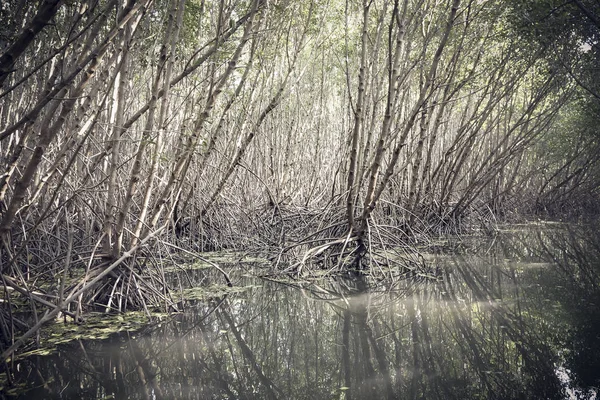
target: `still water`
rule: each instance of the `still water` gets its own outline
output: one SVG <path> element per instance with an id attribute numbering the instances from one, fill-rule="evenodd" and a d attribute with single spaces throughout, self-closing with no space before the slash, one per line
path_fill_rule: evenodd
<path id="1" fill-rule="evenodd" d="M 23 387 L 15 398 L 28 399 L 392 399 L 595 399 L 600 383 L 600 238 L 596 227 L 556 225 L 507 230 L 492 239 L 449 240 L 432 249 L 426 258 L 435 271 L 436 279 L 419 277 L 378 283 L 368 279 L 324 280 L 300 288 L 270 281 L 239 277 L 235 283 L 252 287 L 220 299 L 200 301 L 172 320 L 134 332 L 121 332 L 103 340 L 82 340 L 61 345 L 54 354 L 20 360 L 14 383 Z M 220 278 L 198 270 L 191 280 L 207 284 Z"/>

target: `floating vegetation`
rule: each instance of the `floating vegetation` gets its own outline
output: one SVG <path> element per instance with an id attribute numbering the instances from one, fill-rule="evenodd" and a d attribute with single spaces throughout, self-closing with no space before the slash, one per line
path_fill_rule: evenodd
<path id="1" fill-rule="evenodd" d="M 212 298 L 224 296 L 229 294 L 240 293 L 247 291 L 252 289 L 262 287 L 257 285 L 239 286 L 230 286 L 222 284 L 214 284 L 209 286 L 196 287 L 183 290 L 183 297 L 187 300 L 204 300 Z"/>
<path id="2" fill-rule="evenodd" d="M 164 272 L 168 273 L 179 272 L 183 270 L 186 271 L 197 270 L 210 269 L 215 268 L 211 264 L 201 261 L 195 261 L 197 262 L 182 264 L 174 265 L 164 268 Z"/>
<path id="3" fill-rule="evenodd" d="M 58 345 L 65 344 L 77 340 L 99 340 L 106 339 L 112 334 L 123 331 L 134 332 L 143 328 L 153 321 L 165 319 L 167 315 L 163 313 L 152 313 L 149 317 L 146 313 L 139 311 L 134 311 L 121 314 L 116 314 L 92 313 L 87 315 L 83 323 L 63 323 L 58 320 L 53 324 L 46 326 L 40 333 L 40 346 L 36 349 L 18 354 L 19 359 L 34 355 L 40 355 L 42 356 L 52 354 L 56 349 Z"/>
<path id="4" fill-rule="evenodd" d="M 254 267 L 260 265 L 270 265 L 269 261 L 263 258 L 234 252 L 212 252 L 208 253 L 202 253 L 202 258 L 191 258 L 185 262 L 165 267 L 164 272 L 173 272 L 197 270 L 211 269 L 215 267 L 215 264 L 224 265 L 237 265 L 242 264 Z"/>

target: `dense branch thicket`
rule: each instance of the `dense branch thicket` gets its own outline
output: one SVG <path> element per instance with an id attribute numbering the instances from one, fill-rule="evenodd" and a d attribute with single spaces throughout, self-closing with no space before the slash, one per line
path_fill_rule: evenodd
<path id="1" fill-rule="evenodd" d="M 575 1 L 557 11 L 532 2 L 534 8 L 497 0 L 246 0 L 86 0 L 74 2 L 43 0 L 32 2 L 3 2 L 0 11 L 0 256 L 4 292 L 0 318 L 2 341 L 8 345 L 17 331 L 27 331 L 25 338 L 61 311 L 77 319 L 85 305 L 99 305 L 108 311 L 157 306 L 176 308 L 167 288 L 161 261 L 175 250 L 261 249 L 287 269 L 297 271 L 309 257 L 344 269 L 347 264 L 365 268 L 395 252 L 404 261 L 402 249 L 421 238 L 475 224 L 486 227 L 495 219 L 569 210 L 598 211 L 598 93 L 593 66 L 598 61 L 598 11 L 591 2 Z M 33 311 L 51 310 L 32 321 L 19 315 L 25 301 Z M 588 21 L 586 25 L 573 25 L 572 18 Z"/>

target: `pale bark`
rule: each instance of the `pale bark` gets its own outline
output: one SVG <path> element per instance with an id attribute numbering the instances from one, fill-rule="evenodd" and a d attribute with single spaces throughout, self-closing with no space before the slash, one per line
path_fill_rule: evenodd
<path id="1" fill-rule="evenodd" d="M 186 141 L 184 149 L 178 157 L 166 183 L 157 198 L 152 213 L 152 217 L 148 225 L 148 229 L 152 229 L 158 222 L 169 196 L 174 193 L 176 199 L 179 195 L 184 177 L 188 170 L 192 160 L 194 152 L 197 147 L 201 137 L 201 131 L 204 125 L 211 114 L 216 101 L 237 65 L 238 60 L 253 30 L 254 19 L 262 4 L 261 0 L 255 0 L 251 6 L 252 10 L 250 13 L 244 29 L 244 33 L 225 71 L 219 76 L 211 94 L 210 94 L 202 111 L 198 114 L 194 123 L 193 131 Z"/>
<path id="2" fill-rule="evenodd" d="M 179 34 L 182 23 L 185 0 L 173 0 L 169 13 L 169 21 L 167 31 L 165 35 L 160 62 L 166 63 L 162 90 L 164 94 L 161 99 L 158 117 L 156 123 L 158 129 L 153 152 L 151 158 L 151 166 L 146 180 L 144 197 L 142 202 L 140 214 L 132 236 L 131 246 L 135 246 L 145 224 L 154 187 L 160 153 L 163 149 L 163 133 L 165 129 L 165 121 L 169 108 L 169 98 L 168 94 L 170 85 L 171 76 L 173 68 L 175 47 L 179 38 Z"/>
<path id="3" fill-rule="evenodd" d="M 374 153 L 374 157 L 369 169 L 369 173 L 368 184 L 364 200 L 363 209 L 360 222 L 360 226 L 356 232 L 357 236 L 361 239 L 367 225 L 367 221 L 374 207 L 376 183 L 382 163 L 386 147 L 385 146 L 391 131 L 393 113 L 396 107 L 396 101 L 398 89 L 398 84 L 400 60 L 404 44 L 405 26 L 408 1 L 406 0 L 402 3 L 402 10 L 397 9 L 399 5 L 396 0 L 390 23 L 389 54 L 388 88 L 386 100 L 386 106 L 380 134 Z M 395 43 L 392 47 L 392 41 L 391 36 L 394 22 L 398 24 L 398 31 L 395 38 Z M 387 180 L 382 184 L 387 185 Z"/>
<path id="4" fill-rule="evenodd" d="M 69 79 L 65 79 L 63 83 L 67 82 L 72 82 L 79 72 L 83 70 L 83 66 L 88 65 L 84 75 L 76 87 L 69 92 L 70 97 L 62 102 L 62 106 L 60 115 L 52 125 L 47 127 L 40 133 L 40 137 L 32 154 L 26 163 L 26 166 L 18 182 L 17 182 L 10 202 L 7 211 L 0 222 L 0 236 L 6 234 L 10 229 L 13 220 L 24 198 L 40 162 L 47 148 L 64 124 L 68 116 L 74 107 L 76 99 L 82 94 L 85 87 L 96 72 L 96 69 L 100 61 L 108 49 L 109 45 L 123 26 L 146 4 L 151 0 L 147 0 L 128 10 L 100 44 L 90 52 L 69 76 Z M 67 88 L 65 84 L 56 94 L 59 98 L 64 96 L 67 92 Z"/>
<path id="5" fill-rule="evenodd" d="M 351 149 L 349 158 L 348 177 L 346 187 L 346 215 L 350 229 L 354 231 L 356 229 L 354 219 L 354 200 L 356 173 L 358 166 L 357 158 L 359 150 L 359 142 L 363 128 L 364 112 L 364 107 L 366 72 L 367 67 L 366 62 L 368 35 L 370 1 L 363 3 L 363 21 L 361 39 L 360 62 L 356 103 L 354 107 L 354 123 L 351 135 Z"/>
<path id="6" fill-rule="evenodd" d="M 129 47 L 132 35 L 131 28 L 127 28 L 124 33 L 120 45 L 120 53 L 116 79 L 114 84 L 111 104 L 112 108 L 110 119 L 111 127 L 112 131 L 108 143 L 112 148 L 108 168 L 106 175 L 108 176 L 106 199 L 104 212 L 103 231 L 103 254 L 110 256 L 115 239 L 114 225 L 115 225 L 115 216 L 118 210 L 116 192 L 118 166 L 120 165 L 120 140 L 124 118 L 125 100 L 125 90 L 129 76 L 128 72 L 129 64 Z"/>
<path id="7" fill-rule="evenodd" d="M 248 147 L 258 133 L 261 126 L 268 115 L 279 105 L 289 79 L 296 65 L 298 58 L 303 46 L 310 22 L 312 16 L 314 3 L 311 1 L 309 8 L 307 19 L 300 38 L 296 46 L 296 49 L 290 58 L 288 53 L 289 64 L 284 79 L 280 84 L 275 94 L 264 109 L 248 134 L 238 147 L 234 156 L 227 169 L 210 198 L 203 207 L 201 215 L 205 215 L 207 211 L 213 204 L 225 185 L 227 181 L 238 165 L 245 154 Z"/>

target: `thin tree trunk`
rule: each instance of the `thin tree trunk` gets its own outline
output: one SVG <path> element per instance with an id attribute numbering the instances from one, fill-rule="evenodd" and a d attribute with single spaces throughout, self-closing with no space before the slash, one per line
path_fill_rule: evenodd
<path id="1" fill-rule="evenodd" d="M 63 0 L 45 0 L 39 7 L 38 11 L 30 23 L 26 27 L 11 47 L 6 50 L 0 57 L 0 88 L 6 79 L 14 69 L 14 64 L 23 53 L 31 44 L 37 35 L 49 22 L 54 16 L 63 4 Z"/>
<path id="2" fill-rule="evenodd" d="M 163 132 L 165 128 L 165 120 L 168 113 L 169 105 L 169 97 L 168 95 L 174 60 L 173 58 L 176 44 L 177 44 L 183 19 L 183 13 L 186 0 L 172 0 L 169 13 L 169 21 L 161 56 L 161 62 L 167 63 L 163 80 L 163 89 L 164 94 L 161 98 L 161 102 L 158 117 L 156 123 L 158 129 L 151 160 L 151 166 L 147 178 L 145 187 L 146 187 L 139 217 L 132 237 L 131 246 L 135 246 L 145 224 L 146 219 L 154 186 L 154 182 L 156 175 L 160 152 L 162 151 L 163 143 Z"/>
<path id="3" fill-rule="evenodd" d="M 444 32 L 433 59 L 425 80 L 424 87 L 421 88 L 419 99 L 415 104 L 403 129 L 402 133 L 394 150 L 390 161 L 380 182 L 376 190 L 374 188 L 376 178 L 373 174 L 379 167 L 373 169 L 369 186 L 369 190 L 365 199 L 365 203 L 361 220 L 361 227 L 357 237 L 362 237 L 367 228 L 368 220 L 376 205 L 381 195 L 387 186 L 390 178 L 393 174 L 401 149 L 404 147 L 406 139 L 414 124 L 416 117 L 430 95 L 433 83 L 441 57 L 445 48 L 457 14 L 460 0 L 453 0 Z"/>
<path id="4" fill-rule="evenodd" d="M 361 38 L 360 61 L 358 80 L 358 90 L 356 104 L 354 108 L 354 123 L 351 136 L 351 149 L 349 158 L 348 175 L 346 190 L 346 215 L 350 230 L 355 231 L 356 229 L 354 219 L 354 210 L 355 206 L 354 201 L 355 180 L 356 170 L 358 167 L 357 158 L 361 133 L 363 129 L 365 88 L 366 72 L 366 59 L 368 36 L 369 12 L 371 1 L 363 1 L 363 22 Z"/>

